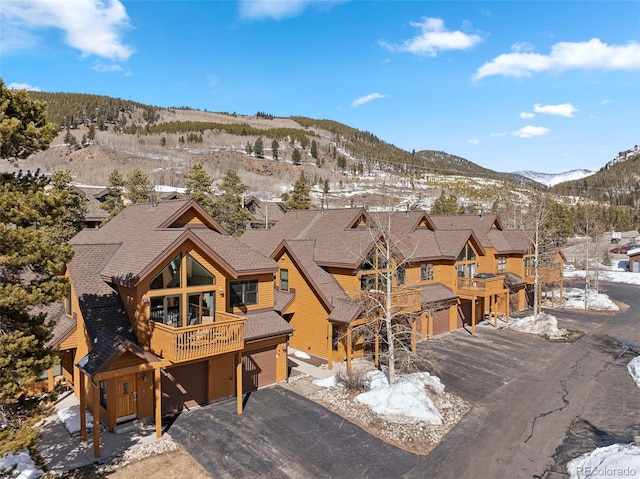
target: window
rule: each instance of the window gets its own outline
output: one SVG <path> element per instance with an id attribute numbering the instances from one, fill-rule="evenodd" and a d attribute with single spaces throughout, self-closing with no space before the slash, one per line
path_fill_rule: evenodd
<path id="1" fill-rule="evenodd" d="M 386 291 L 386 273 L 374 273 L 372 274 L 366 274 L 360 276 L 360 285 L 361 291 Z"/>
<path id="2" fill-rule="evenodd" d="M 258 280 L 249 280 L 247 281 L 232 282 L 230 286 L 230 302 L 232 307 L 244 306 L 249 305 L 253 305 L 258 303 Z"/>
<path id="3" fill-rule="evenodd" d="M 215 285 L 215 276 L 212 274 L 196 260 L 191 255 L 187 254 L 186 260 L 187 276 L 187 287 L 210 285 Z"/>
<path id="4" fill-rule="evenodd" d="M 150 285 L 151 290 L 174 288 L 181 287 L 181 281 L 180 275 L 181 267 L 181 254 L 178 254 L 162 271 L 151 280 Z"/>
<path id="5" fill-rule="evenodd" d="M 398 266 L 396 270 L 396 274 L 397 286 L 403 285 L 405 282 L 406 273 L 405 268 L 404 266 Z"/>
<path id="6" fill-rule="evenodd" d="M 499 272 L 503 272 L 506 271 L 507 261 L 506 257 L 499 257 L 498 260 L 498 268 L 497 268 Z"/>
<path id="7" fill-rule="evenodd" d="M 100 393 L 99 397 L 100 405 L 105 409 L 107 409 L 107 381 L 103 380 L 99 382 L 99 393 Z"/>
<path id="8" fill-rule="evenodd" d="M 338 326 L 334 325 L 332 325 L 332 350 L 334 351 L 338 351 L 339 347 L 340 335 L 340 330 Z"/>
<path id="9" fill-rule="evenodd" d="M 64 300 L 64 304 L 65 312 L 68 316 L 72 314 L 72 295 L 71 284 L 67 285 L 67 294 Z"/>
<path id="10" fill-rule="evenodd" d="M 215 310 L 215 292 L 211 291 L 210 292 L 192 293 L 188 295 L 188 326 L 201 324 L 204 322 L 213 321 Z"/>
<path id="11" fill-rule="evenodd" d="M 171 295 L 167 296 L 163 296 L 151 297 L 150 300 L 151 319 L 158 322 L 162 322 L 171 326 L 176 327 L 182 326 L 181 309 L 181 295 Z"/>
<path id="12" fill-rule="evenodd" d="M 434 275 L 433 264 L 421 264 L 420 268 L 420 277 L 421 281 L 433 280 L 434 279 Z"/>
<path id="13" fill-rule="evenodd" d="M 288 269 L 281 269 L 280 272 L 280 290 L 284 291 L 288 291 L 289 289 Z"/>

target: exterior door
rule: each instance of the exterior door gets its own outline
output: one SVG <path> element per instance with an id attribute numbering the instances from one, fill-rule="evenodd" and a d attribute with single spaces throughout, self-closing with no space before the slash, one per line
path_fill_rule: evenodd
<path id="1" fill-rule="evenodd" d="M 122 376 L 117 378 L 116 411 L 116 417 L 119 418 L 130 416 L 136 414 L 136 399 L 137 394 L 136 383 L 136 378 L 135 374 Z"/>

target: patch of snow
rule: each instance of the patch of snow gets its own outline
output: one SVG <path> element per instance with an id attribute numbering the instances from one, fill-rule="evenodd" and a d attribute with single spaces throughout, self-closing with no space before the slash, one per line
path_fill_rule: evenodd
<path id="1" fill-rule="evenodd" d="M 599 270 L 599 279 L 602 281 L 606 281 L 610 282 L 640 285 L 640 274 L 636 272 L 637 273 L 626 271 L 619 271 L 616 266 L 615 270 Z M 564 274 L 565 278 L 585 278 L 585 270 L 577 270 L 573 271 L 565 269 Z"/>
<path id="2" fill-rule="evenodd" d="M 24 450 L 14 454 L 9 453 L 6 457 L 0 457 L 0 472 L 2 477 L 22 479 L 35 479 L 41 477 L 44 473 L 42 470 L 37 468 L 28 451 Z"/>
<path id="3" fill-rule="evenodd" d="M 627 369 L 629 373 L 632 377 L 638 387 L 640 387 L 640 356 L 637 356 L 630 361 L 627 365 Z"/>
<path id="4" fill-rule="evenodd" d="M 57 416 L 71 435 L 76 434 L 80 432 L 80 405 L 73 405 L 71 406 L 57 411 Z M 87 429 L 91 429 L 93 426 L 93 417 L 90 411 L 86 410 L 86 425 Z"/>
<path id="5" fill-rule="evenodd" d="M 302 351 L 291 348 L 290 347 L 290 351 L 293 351 L 293 356 L 303 359 L 311 359 L 310 355 Z"/>
<path id="6" fill-rule="evenodd" d="M 432 384 L 431 380 L 425 379 L 432 377 L 427 373 L 416 373 L 399 377 L 395 385 L 380 385 L 369 391 L 358 395 L 355 399 L 366 405 L 381 418 L 391 422 L 403 424 L 420 421 L 430 424 L 440 425 L 443 421 L 439 412 L 425 389 L 425 380 Z"/>
<path id="7" fill-rule="evenodd" d="M 607 311 L 619 311 L 619 307 L 605 294 L 596 292 L 589 290 L 586 294 L 586 303 L 585 300 L 585 289 L 574 288 L 569 291 L 564 291 L 563 295 L 565 300 L 563 307 L 571 309 L 585 309 L 585 304 L 589 310 Z"/>
<path id="8" fill-rule="evenodd" d="M 636 475 L 640 462 L 640 444 L 636 443 L 628 444 L 614 444 L 609 446 L 598 448 L 591 452 L 583 455 L 570 461 L 567 465 L 567 470 L 571 479 L 604 478 L 632 477 Z"/>
<path id="9" fill-rule="evenodd" d="M 538 335 L 550 338 L 551 339 L 560 339 L 566 336 L 567 332 L 565 329 L 559 329 L 557 325 L 557 321 L 556 317 L 544 312 L 540 312 L 536 319 L 533 315 L 522 318 L 513 318 L 509 324 L 509 328 L 520 332 Z"/>
<path id="10" fill-rule="evenodd" d="M 319 387 L 326 388 L 340 387 L 341 385 L 337 384 L 336 377 L 337 376 L 333 375 L 326 378 L 321 379 L 317 379 L 312 382 L 315 385 Z"/>

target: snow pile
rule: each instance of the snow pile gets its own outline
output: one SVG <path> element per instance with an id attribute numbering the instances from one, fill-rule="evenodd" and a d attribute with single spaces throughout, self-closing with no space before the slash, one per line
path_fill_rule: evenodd
<path id="1" fill-rule="evenodd" d="M 637 386 L 640 387 L 640 356 L 637 356 L 630 361 L 627 365 L 627 370 L 634 380 Z"/>
<path id="2" fill-rule="evenodd" d="M 571 479 L 605 478 L 631 477 L 635 476 L 640 465 L 640 444 L 636 443 L 629 444 L 616 444 L 599 448 L 570 461 L 567 465 L 567 470 Z"/>
<path id="3" fill-rule="evenodd" d="M 79 405 L 74 405 L 67 408 L 61 409 L 57 411 L 57 416 L 63 423 L 70 434 L 73 435 L 80 432 L 80 409 Z M 86 411 L 86 424 L 87 430 L 92 429 L 93 425 L 93 417 L 90 411 Z"/>
<path id="4" fill-rule="evenodd" d="M 432 376 L 428 373 L 415 373 L 398 377 L 396 384 L 389 385 L 386 376 L 379 371 L 373 371 L 370 377 L 370 391 L 358 395 L 355 399 L 366 405 L 381 418 L 394 423 L 413 423 L 420 421 L 430 424 L 441 425 L 443 421 L 441 416 L 427 392 L 425 386 L 440 395 L 444 392 L 444 387 L 439 378 Z"/>
<path id="5" fill-rule="evenodd" d="M 326 378 L 321 379 L 317 379 L 312 382 L 316 386 L 324 388 L 343 387 L 343 385 L 338 383 L 335 375 L 333 375 Z"/>
<path id="6" fill-rule="evenodd" d="M 3 477 L 23 479 L 35 479 L 40 477 L 45 473 L 36 467 L 27 450 L 23 450 L 15 454 L 9 454 L 6 456 L 0 458 L 0 476 Z"/>
<path id="7" fill-rule="evenodd" d="M 640 274 L 627 271 L 620 271 L 620 268 L 614 267 L 614 269 L 603 269 L 598 272 L 599 281 L 606 281 L 610 282 L 640 285 Z M 583 270 L 575 270 L 565 269 L 564 274 L 564 278 L 585 278 L 586 272 Z"/>
<path id="8" fill-rule="evenodd" d="M 619 307 L 605 294 L 599 293 L 589 290 L 586 294 L 586 305 L 589 310 L 606 311 L 619 311 Z M 564 296 L 565 300 L 564 307 L 570 309 L 585 309 L 585 290 L 576 288 L 572 288 L 569 292 L 565 291 Z"/>
<path id="9" fill-rule="evenodd" d="M 540 312 L 536 319 L 533 315 L 522 318 L 512 318 L 509 327 L 515 331 L 543 336 L 552 339 L 562 339 L 567 335 L 567 331 L 564 329 L 559 329 L 557 325 L 557 321 L 556 317 L 544 312 Z"/>

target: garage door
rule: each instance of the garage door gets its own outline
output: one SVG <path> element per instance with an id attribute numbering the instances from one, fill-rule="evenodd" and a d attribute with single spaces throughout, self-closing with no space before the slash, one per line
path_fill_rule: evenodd
<path id="1" fill-rule="evenodd" d="M 276 351 L 274 347 L 271 348 L 243 353 L 242 361 L 243 365 L 243 392 L 249 392 L 276 382 Z"/>
<path id="2" fill-rule="evenodd" d="M 433 335 L 441 334 L 449 331 L 449 309 L 445 309 L 432 312 L 433 318 Z"/>
<path id="3" fill-rule="evenodd" d="M 207 381 L 208 365 L 206 361 L 186 365 L 169 368 L 165 370 L 161 377 L 162 399 L 162 413 L 167 414 L 176 412 L 197 406 L 207 404 Z"/>

